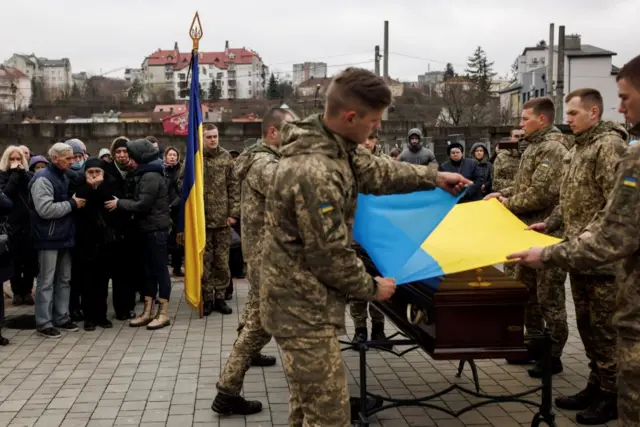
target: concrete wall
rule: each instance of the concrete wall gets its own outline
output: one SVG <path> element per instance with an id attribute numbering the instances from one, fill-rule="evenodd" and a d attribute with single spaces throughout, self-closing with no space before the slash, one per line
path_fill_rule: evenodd
<path id="1" fill-rule="evenodd" d="M 161 123 L 86 123 L 76 124 L 54 123 L 40 123 L 36 124 L 0 124 L 0 150 L 11 144 L 25 144 L 36 154 L 45 154 L 52 143 L 72 138 L 78 138 L 85 142 L 90 153 L 95 154 L 102 148 L 107 148 L 116 137 L 124 135 L 131 139 L 138 139 L 150 135 L 156 136 L 164 147 L 173 145 L 184 151 L 186 138 L 173 136 L 164 134 Z M 469 143 L 488 139 L 493 143 L 503 137 L 509 136 L 511 127 L 459 127 L 455 128 L 427 127 L 418 122 L 388 121 L 383 123 L 381 135 L 382 140 L 390 148 L 395 144 L 396 138 L 406 138 L 409 129 L 416 127 L 422 129 L 424 137 L 431 137 L 439 160 L 446 156 L 446 141 L 451 139 L 451 135 L 461 134 L 463 139 Z M 225 148 L 240 150 L 260 136 L 261 123 L 240 123 L 225 122 L 216 124 L 220 130 L 221 142 Z"/>

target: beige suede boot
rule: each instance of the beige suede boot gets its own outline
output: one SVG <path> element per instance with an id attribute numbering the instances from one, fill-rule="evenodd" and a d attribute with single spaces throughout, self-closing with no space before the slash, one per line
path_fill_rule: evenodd
<path id="1" fill-rule="evenodd" d="M 129 322 L 130 327 L 140 327 L 148 325 L 153 319 L 152 312 L 152 308 L 154 300 L 152 297 L 145 297 L 144 307 L 144 311 L 137 317 Z"/>
<path id="2" fill-rule="evenodd" d="M 166 326 L 170 325 L 170 319 L 168 315 L 168 300 L 164 299 L 160 299 L 157 313 L 154 319 L 148 324 L 147 329 L 152 330 L 160 329 Z"/>

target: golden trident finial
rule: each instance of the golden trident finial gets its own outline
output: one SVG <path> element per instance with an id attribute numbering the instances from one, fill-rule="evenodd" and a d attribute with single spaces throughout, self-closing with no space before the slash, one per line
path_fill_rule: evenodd
<path id="1" fill-rule="evenodd" d="M 198 12 L 196 12 L 191 25 L 190 30 L 190 37 L 193 43 L 193 50 L 197 51 L 199 48 L 199 42 L 202 37 L 203 33 L 201 24 Z"/>
<path id="2" fill-rule="evenodd" d="M 477 268 L 476 271 L 476 280 L 478 281 L 473 282 L 469 282 L 468 285 L 472 287 L 486 287 L 491 286 L 492 283 L 487 281 L 483 281 L 482 277 L 483 269 L 481 268 Z"/>

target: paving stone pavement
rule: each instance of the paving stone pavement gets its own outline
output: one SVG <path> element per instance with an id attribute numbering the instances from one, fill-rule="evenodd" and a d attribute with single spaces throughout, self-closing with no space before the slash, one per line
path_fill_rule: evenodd
<path id="1" fill-rule="evenodd" d="M 2 333 L 12 341 L 9 347 L 0 347 L 0 427 L 102 427 L 125 426 L 162 427 L 271 427 L 287 425 L 288 405 L 288 388 L 277 347 L 273 341 L 265 348 L 264 353 L 278 356 L 278 365 L 268 368 L 251 368 L 246 377 L 244 396 L 262 401 L 265 410 L 254 416 L 220 418 L 209 409 L 215 393 L 215 384 L 235 339 L 239 313 L 247 296 L 247 282 L 239 280 L 232 304 L 235 313 L 224 317 L 216 313 L 202 320 L 186 304 L 182 296 L 183 282 L 174 280 L 173 292 L 174 300 L 170 305 L 171 327 L 154 332 L 128 327 L 125 323 L 114 320 L 114 329 L 67 333 L 60 340 L 45 340 L 31 330 L 24 331 L 5 329 Z M 368 384 L 372 392 L 399 398 L 411 398 L 427 395 L 455 383 L 472 386 L 468 367 L 460 379 L 455 378 L 457 363 L 431 360 L 423 351 L 415 351 L 401 358 L 375 350 L 368 353 Z M 467 426 L 529 426 L 534 412 L 523 404 L 509 403 L 490 405 L 467 413 L 457 419 L 432 409 L 412 408 L 392 409 L 379 413 L 372 421 L 372 426 L 433 426 L 444 427 Z M 575 325 L 574 307 L 567 288 L 570 334 L 563 358 L 565 373 L 554 377 L 555 394 L 574 393 L 585 385 L 588 372 L 586 359 Z M 493 394 L 514 393 L 536 386 L 539 382 L 528 377 L 526 367 L 508 365 L 502 360 L 477 361 L 482 391 Z M 344 354 L 352 395 L 357 396 L 359 369 L 357 354 L 349 350 Z M 478 400 L 455 392 L 438 399 L 435 403 L 456 410 Z M 574 426 L 575 413 L 556 410 L 558 427 Z M 33 308 L 13 307 L 6 300 L 8 317 L 28 313 Z M 353 327 L 348 315 L 349 334 Z M 395 328 L 387 326 L 388 333 Z"/>

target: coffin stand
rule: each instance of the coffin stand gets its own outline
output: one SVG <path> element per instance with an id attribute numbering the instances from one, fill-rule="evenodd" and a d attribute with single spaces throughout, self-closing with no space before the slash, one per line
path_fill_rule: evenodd
<path id="1" fill-rule="evenodd" d="M 385 341 L 368 341 L 363 343 L 341 342 L 348 346 L 342 350 L 352 349 L 359 352 L 360 372 L 359 422 L 359 426 L 369 426 L 368 416 L 386 409 L 404 406 L 419 406 L 439 410 L 455 417 L 487 404 L 503 402 L 517 402 L 540 408 L 532 421 L 532 427 L 539 426 L 541 422 L 555 427 L 555 417 L 552 408 L 551 341 L 548 336 L 536 337 L 531 343 L 542 356 L 546 366 L 541 386 L 516 395 L 494 396 L 481 393 L 474 359 L 529 359 L 529 351 L 524 340 L 524 310 L 528 297 L 528 292 L 524 285 L 509 278 L 494 266 L 445 276 L 439 284 L 427 281 L 398 286 L 394 295 L 389 301 L 372 303 L 402 332 L 392 335 Z M 434 394 L 418 399 L 405 400 L 383 397 L 367 391 L 366 364 L 367 350 L 374 348 L 401 356 L 420 347 L 435 360 L 460 360 L 457 377 L 461 375 L 465 362 L 470 364 L 475 384 L 475 391 L 455 384 Z M 429 403 L 430 401 L 455 390 L 484 400 L 457 411 Z M 537 403 L 525 398 L 539 391 L 542 396 L 541 402 Z M 401 352 L 385 349 L 391 346 L 411 346 L 408 350 Z"/>

